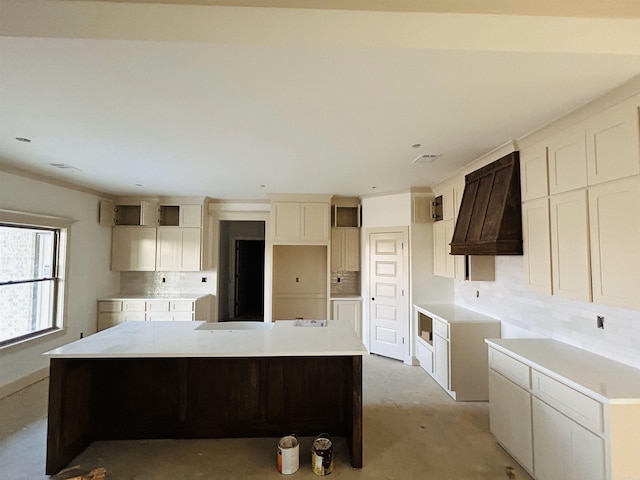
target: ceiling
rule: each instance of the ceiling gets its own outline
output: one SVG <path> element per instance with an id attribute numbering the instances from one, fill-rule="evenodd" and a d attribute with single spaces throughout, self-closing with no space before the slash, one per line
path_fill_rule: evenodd
<path id="1" fill-rule="evenodd" d="M 640 21 L 629 7 L 640 3 L 607 1 L 613 18 L 443 13 L 436 8 L 413 12 L 241 7 L 175 4 L 38 0 L 0 0 L 0 167 L 32 172 L 113 195 L 205 195 L 222 199 L 258 199 L 274 193 L 323 193 L 361 195 L 434 185 L 474 159 L 507 142 L 518 138 L 640 74 Z M 431 164 L 412 164 L 416 156 L 433 153 L 443 155 Z M 18 142 L 15 137 L 29 137 L 30 143 Z M 421 3 L 416 0 L 399 2 L 409 6 Z M 484 2 L 498 8 L 503 2 Z M 297 6 L 293 0 L 283 6 Z"/>

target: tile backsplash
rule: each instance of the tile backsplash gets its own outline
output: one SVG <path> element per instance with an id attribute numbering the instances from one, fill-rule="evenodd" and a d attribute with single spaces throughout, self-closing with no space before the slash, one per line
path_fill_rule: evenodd
<path id="1" fill-rule="evenodd" d="M 539 294 L 531 290 L 524 282 L 523 258 L 511 256 L 496 256 L 496 277 L 494 282 L 454 282 L 454 302 L 460 306 L 492 316 L 519 328 L 523 336 L 543 336 L 553 338 L 636 367 L 640 369 L 640 312 L 638 311 L 570 300 L 559 297 Z M 604 329 L 597 328 L 597 316 L 604 316 Z"/>
<path id="2" fill-rule="evenodd" d="M 120 287 L 121 293 L 139 294 L 143 295 L 150 294 L 216 294 L 216 272 L 203 271 L 201 272 L 121 272 L 120 277 Z M 202 278 L 206 278 L 206 282 L 202 282 Z"/>
<path id="3" fill-rule="evenodd" d="M 360 295 L 360 272 L 355 272 L 351 271 L 347 272 L 342 272 L 338 271 L 336 272 L 331 272 L 331 294 L 349 294 Z"/>

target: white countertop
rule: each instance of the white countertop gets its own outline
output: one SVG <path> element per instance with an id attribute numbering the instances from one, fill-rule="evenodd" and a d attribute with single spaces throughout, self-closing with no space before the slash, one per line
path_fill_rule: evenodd
<path id="1" fill-rule="evenodd" d="M 342 293 L 338 294 L 331 294 L 330 296 L 330 300 L 362 300 L 362 296 L 359 294 L 349 294 Z"/>
<path id="2" fill-rule="evenodd" d="M 454 304 L 415 304 L 414 307 L 420 311 L 430 316 L 434 316 L 449 323 L 470 323 L 474 322 L 491 323 L 500 323 L 500 320 L 460 307 Z"/>
<path id="3" fill-rule="evenodd" d="M 624 364 L 570 345 L 551 339 L 487 339 L 486 343 L 547 375 L 570 385 L 577 390 L 605 403 L 632 404 L 640 403 L 640 370 Z"/>
<path id="4" fill-rule="evenodd" d="M 119 293 L 114 295 L 99 298 L 98 301 L 113 301 L 136 300 L 194 300 L 207 296 L 209 294 L 179 293 L 162 293 L 140 294 Z"/>
<path id="5" fill-rule="evenodd" d="M 222 357 L 304 356 L 342 356 L 365 355 L 367 351 L 355 332 L 350 322 L 333 320 L 325 327 L 295 327 L 293 321 L 276 321 L 272 330 L 196 330 L 203 322 L 126 322 L 50 351 L 43 355 L 54 358 L 89 358 Z"/>

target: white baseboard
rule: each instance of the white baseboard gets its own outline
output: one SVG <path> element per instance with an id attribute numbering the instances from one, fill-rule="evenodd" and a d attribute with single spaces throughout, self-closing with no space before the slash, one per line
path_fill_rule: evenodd
<path id="1" fill-rule="evenodd" d="M 49 367 L 45 367 L 26 376 L 16 380 L 6 385 L 0 386 L 0 399 L 4 398 L 46 378 L 49 376 Z"/>

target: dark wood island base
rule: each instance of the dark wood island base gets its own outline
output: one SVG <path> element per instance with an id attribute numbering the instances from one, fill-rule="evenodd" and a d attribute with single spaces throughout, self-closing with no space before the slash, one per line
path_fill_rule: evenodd
<path id="1" fill-rule="evenodd" d="M 139 439 L 168 439 L 254 437 L 279 437 L 293 432 L 301 436 L 314 436 L 322 432 L 347 438 L 351 455 L 351 466 L 362 468 L 362 356 L 349 356 L 279 357 L 255 357 L 107 358 L 51 358 L 46 473 L 50 475 L 59 472 L 94 440 Z"/>

